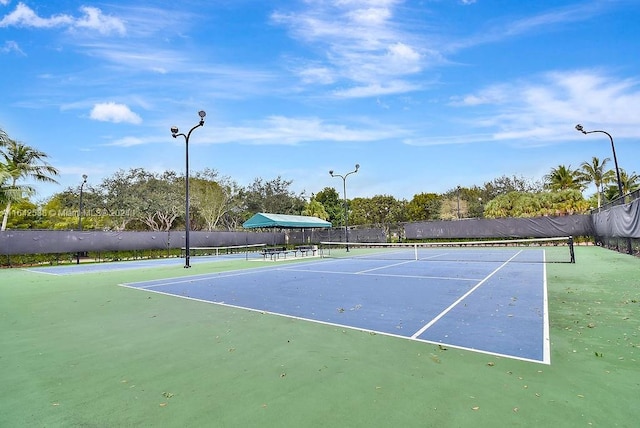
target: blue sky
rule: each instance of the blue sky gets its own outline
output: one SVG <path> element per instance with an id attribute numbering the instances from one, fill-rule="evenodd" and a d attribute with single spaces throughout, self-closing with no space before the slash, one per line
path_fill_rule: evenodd
<path id="1" fill-rule="evenodd" d="M 640 3 L 636 0 L 542 0 L 530 1 L 464 0 L 206 0 L 101 2 L 66 0 L 0 0 L 0 125 L 11 137 L 49 153 L 51 163 L 61 170 L 60 185 L 38 185 L 38 200 L 81 183 L 83 173 L 93 185 L 118 170 L 141 167 L 158 172 L 168 169 L 185 172 L 185 140 L 172 138 L 169 129 L 175 125 L 185 132 L 198 123 L 197 111 L 207 111 L 205 126 L 194 131 L 188 144 L 191 172 L 209 167 L 247 187 L 256 178 L 293 180 L 291 190 L 309 195 L 329 186 L 342 190 L 342 182 L 327 172 L 348 173 L 357 162 L 362 168 L 347 180 L 348 198 L 387 195 L 409 200 L 419 192 L 443 193 L 457 186 L 479 185 L 505 174 L 537 180 L 561 163 L 575 168 L 594 157 L 612 158 L 611 144 L 605 134 L 582 135 L 573 128 L 579 122 L 588 130 L 603 129 L 613 136 L 620 168 L 640 174 Z"/>

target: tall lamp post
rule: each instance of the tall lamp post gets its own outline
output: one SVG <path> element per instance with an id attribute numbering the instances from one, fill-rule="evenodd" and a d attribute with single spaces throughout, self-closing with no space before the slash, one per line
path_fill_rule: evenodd
<path id="1" fill-rule="evenodd" d="M 334 174 L 334 170 L 330 170 L 329 173 L 332 177 L 338 177 L 342 178 L 343 182 L 344 207 L 345 221 L 345 233 L 346 251 L 349 252 L 349 248 L 348 244 L 349 240 L 348 235 L 348 210 L 347 203 L 346 184 L 346 180 L 349 175 L 353 174 L 358 172 L 360 165 L 356 163 L 355 170 L 343 175 L 338 174 Z"/>
<path id="2" fill-rule="evenodd" d="M 83 181 L 80 186 L 79 205 L 79 214 L 78 227 L 79 231 L 82 231 L 82 222 L 83 200 L 83 186 L 86 184 L 88 176 L 85 174 L 82 175 Z M 80 251 L 78 251 L 77 254 L 77 264 L 81 263 L 80 262 Z"/>
<path id="3" fill-rule="evenodd" d="M 457 218 L 458 220 L 461 218 L 460 215 L 460 194 L 461 186 L 457 186 Z"/>
<path id="4" fill-rule="evenodd" d="M 614 143 L 612 136 L 608 132 L 601 130 L 585 131 L 582 126 L 583 125 L 579 124 L 575 126 L 576 130 L 584 134 L 597 133 L 601 133 L 605 134 L 609 137 L 611 144 L 613 155 L 616 172 L 618 189 L 620 198 L 624 196 L 622 183 L 616 155 Z"/>
<path id="5" fill-rule="evenodd" d="M 198 124 L 191 128 L 189 132 L 185 135 L 184 133 L 179 133 L 179 130 L 177 126 L 172 126 L 171 131 L 173 138 L 180 136 L 184 137 L 185 141 L 186 153 L 185 157 L 186 161 L 185 178 L 185 190 L 186 194 L 185 199 L 185 263 L 184 268 L 190 268 L 190 247 L 189 234 L 190 230 L 189 197 L 189 139 L 191 134 L 195 129 L 204 125 L 204 119 L 206 115 L 206 112 L 201 110 L 198 113 L 200 120 Z"/>

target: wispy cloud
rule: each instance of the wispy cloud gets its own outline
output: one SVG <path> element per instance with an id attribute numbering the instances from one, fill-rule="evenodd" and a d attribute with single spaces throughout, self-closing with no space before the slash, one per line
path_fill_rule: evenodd
<path id="1" fill-rule="evenodd" d="M 493 43 L 515 37 L 522 36 L 548 30 L 552 28 L 561 28 L 565 25 L 590 19 L 607 7 L 606 2 L 595 1 L 588 1 L 560 7 L 538 14 L 518 18 L 514 17 L 503 18 L 503 20 L 494 20 L 487 26 L 480 31 L 466 38 L 458 39 L 452 39 L 442 48 L 447 52 L 452 52 L 483 44 Z"/>
<path id="2" fill-rule="evenodd" d="M 637 118 L 640 114 L 640 81 L 636 79 L 621 79 L 601 71 L 587 70 L 555 71 L 526 79 L 489 86 L 472 93 L 453 98 L 450 106 L 457 110 L 464 108 L 468 114 L 465 125 L 480 132 L 474 134 L 445 137 L 407 138 L 404 143 L 415 145 L 434 145 L 497 141 L 507 141 L 526 146 L 551 144 L 579 138 L 573 127 L 580 122 L 592 127 L 607 127 L 614 130 L 618 137 L 640 137 L 640 132 L 637 128 Z"/>
<path id="3" fill-rule="evenodd" d="M 71 30 L 87 29 L 96 31 L 101 34 L 105 35 L 115 33 L 122 35 L 126 34 L 126 28 L 124 22 L 117 18 L 103 14 L 101 10 L 95 7 L 83 6 L 80 9 L 83 15 L 76 17 L 66 14 L 60 14 L 49 17 L 40 17 L 33 9 L 21 2 L 16 7 L 14 11 L 4 16 L 0 21 L 0 27 L 48 28 L 65 28 Z"/>
<path id="4" fill-rule="evenodd" d="M 222 143 L 232 142 L 250 144 L 261 144 L 294 145 L 307 142 L 329 141 L 346 142 L 357 142 L 378 141 L 399 136 L 403 132 L 391 127 L 377 126 L 369 124 L 363 124 L 350 126 L 342 124 L 330 123 L 319 118 L 300 118 L 280 116 L 271 116 L 262 121 L 240 127 L 220 127 L 216 129 L 215 136 L 211 142 Z"/>
<path id="5" fill-rule="evenodd" d="M 142 145 L 152 143 L 156 141 L 148 138 L 144 138 L 127 136 L 113 141 L 113 142 L 106 144 L 106 146 L 123 147 L 130 147 Z"/>
<path id="6" fill-rule="evenodd" d="M 14 52 L 24 56 L 26 56 L 26 54 L 22 51 L 17 42 L 13 41 L 5 41 L 4 45 L 0 47 L 0 53 L 7 53 Z"/>
<path id="7" fill-rule="evenodd" d="M 298 67 L 296 71 L 304 84 L 335 85 L 348 86 L 351 89 L 334 91 L 335 95 L 360 97 L 403 92 L 414 89 L 419 85 L 406 83 L 390 85 L 383 84 L 389 79 L 398 81 L 419 74 L 432 59 L 430 51 L 426 50 L 410 32 L 404 29 L 394 14 L 397 7 L 401 2 L 396 0 L 332 0 L 334 1 L 308 2 L 308 9 L 296 12 L 277 12 L 272 14 L 272 22 L 288 27 L 292 36 L 302 42 L 313 46 L 321 54 L 307 66 Z"/>

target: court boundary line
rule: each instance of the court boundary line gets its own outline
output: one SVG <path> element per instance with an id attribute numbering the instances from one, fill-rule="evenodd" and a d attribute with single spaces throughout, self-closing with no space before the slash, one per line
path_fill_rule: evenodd
<path id="1" fill-rule="evenodd" d="M 363 274 L 378 270 L 385 269 L 410 263 L 414 261 L 412 260 L 405 260 L 407 261 L 403 261 L 396 263 L 395 263 L 388 265 L 377 267 L 360 271 L 356 272 L 356 274 Z"/>
<path id="2" fill-rule="evenodd" d="M 445 342 L 439 342 L 391 333 L 357 327 L 308 318 L 303 317 L 236 305 L 223 302 L 196 298 L 145 288 L 130 286 L 125 283 L 117 284 L 122 287 L 145 292 L 149 292 L 182 299 L 234 309 L 244 310 L 265 315 L 270 315 L 307 322 L 367 333 L 374 335 L 380 335 L 393 338 L 411 341 L 455 349 L 503 358 L 511 359 L 539 364 L 549 364 L 544 361 L 528 358 L 494 352 L 473 348 L 450 344 Z"/>
<path id="3" fill-rule="evenodd" d="M 519 255 L 522 251 L 518 251 L 518 252 L 493 271 L 483 279 L 477 284 L 465 293 L 448 307 L 420 329 L 410 337 L 416 338 L 422 334 L 457 306 L 465 299 L 481 286 L 499 271 L 507 265 L 513 259 Z"/>
<path id="4" fill-rule="evenodd" d="M 481 279 L 475 278 L 461 278 L 457 277 L 435 276 L 409 275 L 392 274 L 376 273 L 365 273 L 368 271 L 354 272 L 331 271 L 315 270 L 309 270 L 297 269 L 283 268 L 278 270 L 290 271 L 293 272 L 326 274 L 341 275 L 356 275 L 369 276 L 392 277 L 402 278 L 425 279 L 441 279 L 448 280 L 471 281 L 478 281 Z"/>
<path id="5" fill-rule="evenodd" d="M 543 263 L 543 361 L 550 366 L 551 362 L 551 354 L 550 331 L 549 315 L 548 306 L 548 288 L 547 275 L 546 256 L 546 252 L 543 252 L 543 259 L 546 263 Z"/>
<path id="6" fill-rule="evenodd" d="M 41 271 L 35 270 L 31 268 L 21 268 L 21 270 L 32 273 L 47 275 L 56 276 L 64 276 L 64 274 L 53 273 L 51 272 Z"/>
<path id="7" fill-rule="evenodd" d="M 147 289 L 147 287 L 136 287 L 131 285 L 167 280 L 169 282 L 164 282 L 152 285 L 148 287 L 153 287 L 176 284 L 186 282 L 193 280 L 205 279 L 212 279 L 222 277 L 228 277 L 246 275 L 257 272 L 266 271 L 271 271 L 288 270 L 280 266 L 259 266 L 261 267 L 256 267 L 231 270 L 216 272 L 205 273 L 193 275 L 169 277 L 157 280 L 147 280 L 131 282 L 124 282 L 116 285 L 133 286 L 130 288 Z M 313 265 L 313 261 L 307 262 L 299 262 L 295 265 L 306 265 L 304 264 Z"/>

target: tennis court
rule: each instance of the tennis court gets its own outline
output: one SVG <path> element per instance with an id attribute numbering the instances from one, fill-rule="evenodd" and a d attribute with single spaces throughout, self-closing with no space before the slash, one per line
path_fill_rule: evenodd
<path id="1" fill-rule="evenodd" d="M 148 268 L 158 268 L 166 266 L 181 266 L 185 264 L 183 258 L 172 258 L 130 260 L 105 263 L 88 263 L 40 267 L 25 268 L 25 270 L 38 273 L 52 275 L 71 275 L 125 270 L 134 270 Z M 264 247 L 265 244 L 249 245 L 197 248 L 192 250 L 200 255 L 191 259 L 191 263 L 199 264 L 235 260 L 243 260 L 254 259 L 258 257 L 260 248 Z"/>
<path id="2" fill-rule="evenodd" d="M 548 364 L 550 360 L 548 331 L 544 249 L 514 248 L 489 250 L 438 248 L 420 249 L 420 258 L 412 259 L 417 251 L 413 246 L 357 249 L 352 243 L 349 255 L 344 249 L 333 249 L 333 257 L 246 270 L 122 284 L 127 287 L 223 305 L 263 312 L 408 339 Z"/>
<path id="3" fill-rule="evenodd" d="M 0 426 L 209 426 L 213 420 L 216 426 L 458 426 L 462 427 L 525 426 L 635 426 L 640 378 L 637 368 L 640 343 L 638 268 L 640 259 L 593 246 L 576 246 L 576 264 L 510 261 L 469 294 L 464 296 L 504 262 L 460 262 L 412 259 L 410 254 L 369 258 L 364 249 L 352 248 L 347 261 L 332 249 L 331 258 L 232 260 L 194 257 L 192 269 L 183 269 L 180 258 L 170 265 L 144 265 L 140 261 L 128 262 L 139 268 L 87 272 L 88 264 L 66 266 L 81 274 L 50 275 L 23 269 L 0 269 L 0 376 L 7 386 L 0 391 Z M 539 303 L 544 271 L 547 277 L 550 364 L 539 364 L 545 358 L 512 357 L 518 352 L 503 348 L 501 342 L 536 343 L 536 353 L 544 346 L 544 320 L 528 302 Z M 202 293 L 203 301 L 118 286 L 125 283 L 164 293 L 182 281 L 190 285 L 185 294 Z M 496 349 L 475 351 L 474 337 Z M 501 321 L 515 332 L 515 338 L 499 332 Z M 468 329 L 480 325 L 480 333 Z M 438 343 L 448 333 L 445 344 Z"/>

